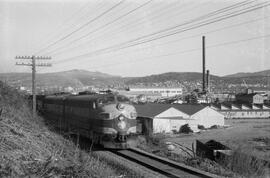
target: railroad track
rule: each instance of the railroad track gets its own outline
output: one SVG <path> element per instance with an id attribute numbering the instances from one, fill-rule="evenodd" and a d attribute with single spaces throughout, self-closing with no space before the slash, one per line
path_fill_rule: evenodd
<path id="1" fill-rule="evenodd" d="M 118 155 L 143 166 L 149 169 L 159 173 L 165 176 L 173 178 L 216 178 L 220 177 L 194 168 L 186 165 L 169 160 L 165 158 L 159 157 L 153 154 L 134 148 L 126 150 L 111 151 L 113 152 L 113 153 Z"/>

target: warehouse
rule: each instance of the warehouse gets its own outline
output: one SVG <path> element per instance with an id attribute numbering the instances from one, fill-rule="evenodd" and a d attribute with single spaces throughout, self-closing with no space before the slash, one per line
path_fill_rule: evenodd
<path id="1" fill-rule="evenodd" d="M 243 93 L 245 94 L 240 94 L 236 95 L 236 101 L 239 103 L 246 103 L 259 104 L 263 104 L 264 102 L 264 98 L 265 100 L 264 96 L 261 95 L 256 93 L 247 93 L 249 94 Z"/>
<path id="2" fill-rule="evenodd" d="M 211 107 L 212 108 L 224 115 L 225 118 L 228 119 L 257 119 L 261 118 L 264 119 L 266 118 L 270 118 L 270 106 L 263 104 L 222 104 L 216 105 L 212 104 Z"/>
<path id="3" fill-rule="evenodd" d="M 183 93 L 182 88 L 178 87 L 179 88 L 165 87 L 162 88 L 158 87 L 142 87 L 132 88 L 132 86 L 129 90 L 131 91 L 129 92 L 141 92 L 141 93 L 146 95 L 146 94 L 150 93 L 151 94 L 161 94 L 162 97 L 170 97 L 178 95 L 182 95 Z"/>
<path id="4" fill-rule="evenodd" d="M 144 105 L 135 105 L 136 109 L 138 113 L 138 120 L 139 126 L 144 133 L 163 133 L 161 132 L 167 133 L 174 132 L 174 131 L 178 132 L 181 127 L 186 124 L 189 124 L 190 128 L 195 132 L 198 131 L 198 125 L 203 125 L 206 129 L 214 125 L 218 125 L 223 126 L 224 124 L 224 116 L 210 107 L 203 105 L 179 104 L 166 104 L 148 103 Z"/>

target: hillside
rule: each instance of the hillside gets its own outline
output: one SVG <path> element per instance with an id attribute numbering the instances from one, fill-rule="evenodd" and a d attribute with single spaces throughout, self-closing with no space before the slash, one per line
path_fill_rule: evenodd
<path id="1" fill-rule="evenodd" d="M 257 72 L 249 73 L 244 73 L 242 72 L 229 75 L 223 76 L 226 78 L 239 78 L 248 77 L 252 77 L 259 76 L 257 77 L 262 76 L 270 76 L 270 70 L 266 70 Z"/>
<path id="2" fill-rule="evenodd" d="M 134 77 L 126 78 L 126 82 L 125 83 L 129 85 L 134 85 L 142 83 L 162 83 L 170 81 L 182 82 L 185 81 L 197 81 L 202 80 L 202 74 L 197 72 L 168 72 L 170 73 L 165 73 L 161 74 L 153 75 L 142 77 Z M 220 77 L 212 75 L 210 75 L 210 76 L 212 80 L 216 80 L 220 78 Z"/>
<path id="3" fill-rule="evenodd" d="M 86 86 L 92 86 L 100 88 L 107 88 L 108 86 L 112 86 L 116 87 L 123 88 L 127 86 L 155 86 L 164 87 L 168 86 L 173 87 L 183 87 L 185 91 L 190 91 L 197 88 L 201 88 L 202 78 L 202 74 L 198 72 L 170 72 L 161 74 L 151 75 L 143 77 L 125 77 L 115 76 L 99 72 L 92 72 L 84 70 L 71 70 L 62 72 L 50 73 L 37 74 L 37 87 L 49 91 L 63 91 L 63 88 L 69 87 L 82 89 Z M 243 86 L 244 81 L 247 83 L 248 87 L 251 87 L 255 89 L 266 89 L 270 81 L 270 70 L 263 71 L 252 73 L 239 73 L 222 77 L 214 75 L 210 75 L 210 79 L 212 91 L 220 92 L 226 90 L 227 92 L 234 91 L 240 91 L 247 86 Z M 11 85 L 15 87 L 22 86 L 31 89 L 31 73 L 0 73 L 0 80 L 6 81 Z"/>
<path id="4" fill-rule="evenodd" d="M 52 131 L 56 129 L 47 126 L 41 117 L 37 117 L 33 118 L 30 110 L 24 96 L 11 87 L 6 85 L 0 81 L 0 138 L 1 142 L 0 151 L 0 177 L 82 177 L 91 177 L 99 178 L 108 177 L 120 177 L 125 174 L 128 177 L 143 177 L 140 173 L 136 173 L 129 168 L 116 164 L 118 162 L 109 162 L 106 160 L 88 152 L 89 148 L 86 150 L 81 150 L 79 145 L 75 145 L 76 142 L 65 139 L 60 135 Z"/>
<path id="5" fill-rule="evenodd" d="M 121 77 L 117 76 L 114 76 L 107 74 L 99 72 L 92 72 L 84 70 L 72 70 L 68 71 L 52 73 L 45 73 L 37 74 L 36 78 L 37 84 L 37 86 L 57 86 L 66 87 L 70 86 L 75 87 L 79 87 L 92 85 L 99 86 L 105 86 L 110 85 L 117 84 L 122 82 Z M 21 86 L 30 87 L 31 85 L 31 73 L 1 73 L 0 76 L 0 80 L 5 81 L 15 86 Z"/>

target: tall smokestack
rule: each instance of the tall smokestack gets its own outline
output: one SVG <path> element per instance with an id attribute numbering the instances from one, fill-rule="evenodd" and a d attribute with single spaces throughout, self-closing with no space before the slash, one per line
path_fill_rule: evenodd
<path id="1" fill-rule="evenodd" d="M 202 79 L 203 83 L 202 88 L 203 86 L 202 91 L 205 92 L 205 36 L 202 36 Z"/>
<path id="2" fill-rule="evenodd" d="M 206 86 L 208 93 L 210 90 L 210 74 L 208 69 L 206 72 Z"/>

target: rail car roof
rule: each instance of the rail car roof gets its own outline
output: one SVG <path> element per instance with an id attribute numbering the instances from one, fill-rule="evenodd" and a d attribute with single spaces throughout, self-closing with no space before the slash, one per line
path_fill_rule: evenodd
<path id="1" fill-rule="evenodd" d="M 105 97 L 112 96 L 114 96 L 114 94 L 97 94 L 93 95 L 78 95 L 70 96 L 66 97 L 66 100 L 71 101 L 79 101 L 77 100 L 82 101 L 90 101 Z"/>
<path id="2" fill-rule="evenodd" d="M 55 95 L 47 96 L 45 100 L 45 103 L 50 104 L 59 104 L 61 105 L 65 103 L 68 105 L 72 106 L 83 107 L 89 107 L 90 103 L 90 101 L 94 101 L 98 99 L 99 98 L 101 98 L 109 96 L 113 96 L 113 94 L 98 94 L 94 95 Z"/>
<path id="3" fill-rule="evenodd" d="M 59 104 L 63 103 L 65 96 L 61 95 L 62 96 L 46 96 L 45 99 L 45 103 L 59 103 Z"/>
<path id="4" fill-rule="evenodd" d="M 67 103 L 74 102 L 87 102 L 97 100 L 97 99 L 111 96 L 113 96 L 116 94 L 96 94 L 94 95 L 59 95 L 47 96 L 46 98 L 46 102 L 51 102 L 49 101 L 53 102 L 60 103 L 64 101 L 64 99 Z"/>

